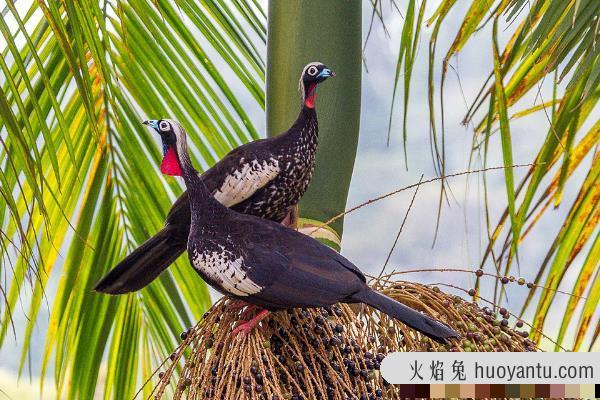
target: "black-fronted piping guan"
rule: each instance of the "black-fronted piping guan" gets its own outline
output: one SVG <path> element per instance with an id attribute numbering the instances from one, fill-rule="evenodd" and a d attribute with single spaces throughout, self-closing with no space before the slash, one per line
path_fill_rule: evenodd
<path id="1" fill-rule="evenodd" d="M 342 255 L 316 240 L 276 222 L 237 212 L 224 206 L 214 198 L 192 165 L 187 146 L 185 131 L 179 123 L 173 120 L 160 120 L 159 131 L 163 142 L 175 149 L 191 202 L 191 226 L 187 244 L 188 256 L 193 267 L 205 281 L 222 293 L 262 309 L 255 317 L 235 328 L 234 333 L 248 332 L 271 311 L 300 307 L 327 307 L 339 302 L 350 303 L 365 303 L 439 342 L 458 335 L 455 331 L 434 319 L 371 289 L 361 271 Z"/>
<path id="2" fill-rule="evenodd" d="M 200 179 L 217 200 L 236 211 L 283 223 L 289 219 L 289 213 L 305 192 L 313 175 L 318 139 L 318 127 L 315 106 L 316 86 L 336 74 L 321 62 L 312 62 L 305 66 L 300 76 L 299 87 L 301 98 L 301 108 L 296 120 L 288 131 L 274 137 L 252 141 L 233 150 L 217 163 L 200 175 Z M 184 192 L 175 202 L 167 216 L 164 227 L 125 258 L 97 283 L 94 289 L 100 293 L 121 294 L 139 290 L 153 281 L 185 251 L 190 227 L 190 205 L 188 193 Z M 182 172 L 176 157 L 176 150 L 172 145 L 164 144 L 161 171 L 167 175 L 180 176 Z M 164 122 L 153 120 L 145 123 L 160 132 Z"/>

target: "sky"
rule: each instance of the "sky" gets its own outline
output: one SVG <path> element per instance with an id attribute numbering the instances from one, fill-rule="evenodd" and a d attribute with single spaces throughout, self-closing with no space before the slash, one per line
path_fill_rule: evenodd
<path id="1" fill-rule="evenodd" d="M 384 16 L 389 37 L 378 22 L 374 26 L 364 54 L 368 71 L 363 69 L 361 126 L 358 152 L 348 199 L 348 207 L 419 181 L 422 173 L 425 179 L 435 176 L 430 151 L 427 97 L 427 45 L 432 28 L 424 28 L 413 73 L 408 125 L 408 171 L 404 164 L 401 125 L 402 100 L 399 92 L 389 146 L 387 142 L 388 121 L 399 40 L 403 22 L 402 16 L 388 8 Z M 472 175 L 468 177 L 452 178 L 449 182 L 454 198 L 443 206 L 436 243 L 432 246 L 436 226 L 439 186 L 436 182 L 420 187 L 386 271 L 439 268 L 477 269 L 485 243 L 484 210 L 480 176 Z M 451 62 L 453 69 L 448 74 L 444 97 L 446 138 L 447 173 L 468 171 L 472 129 L 461 124 L 469 102 L 473 99 L 492 69 L 490 26 L 486 26 Z M 378 274 L 394 241 L 414 192 L 407 191 L 362 208 L 346 217 L 342 253 L 368 274 Z M 518 268 L 514 273 L 530 280 L 559 228 L 562 217 L 569 210 L 565 206 L 550 211 L 523 243 Z M 20 352 L 16 344 L 9 341 L 0 351 L 0 388 L 13 398 L 37 398 L 39 385 L 36 371 L 32 371 L 32 382 L 25 376 L 16 384 L 16 370 Z M 530 163 L 547 130 L 548 122 L 543 112 L 511 124 L 515 163 Z M 473 275 L 465 273 L 425 272 L 402 275 L 404 279 L 427 283 L 441 282 L 468 289 L 474 285 Z M 506 192 L 502 170 L 488 173 L 488 188 L 492 222 L 496 222 L 506 203 Z M 438 65 L 455 35 L 465 10 L 458 7 L 451 12 L 439 35 Z M 506 307 L 517 314 L 527 291 L 523 286 L 511 285 L 505 300 Z M 242 96 L 242 103 L 248 105 L 251 118 L 259 130 L 265 132 L 264 112 Z M 502 157 L 497 134 L 491 143 L 488 166 L 502 166 Z M 582 178 L 581 172 L 567 186 L 564 205 L 569 205 Z M 541 101 L 533 94 L 522 99 L 515 109 L 526 108 Z M 370 21 L 370 2 L 364 2 L 363 19 L 364 37 Z M 547 333 L 556 333 L 561 319 L 554 317 L 548 322 Z M 42 349 L 44 326 L 39 326 L 34 349 Z M 569 272 L 561 289 L 569 291 L 576 276 Z M 546 83 L 541 86 L 540 93 L 545 100 L 550 99 L 551 87 Z M 438 1 L 429 1 L 426 16 L 431 15 Z M 492 288 L 493 282 L 489 279 L 483 282 L 483 293 Z M 569 297 L 559 294 L 558 304 L 564 306 Z M 52 397 L 52 385 L 48 384 L 44 397 Z M 523 176 L 525 169 L 515 170 L 516 178 Z M 17 322 L 17 329 L 26 322 L 21 317 Z M 452 292 L 465 296 L 465 292 L 444 288 Z M 597 120 L 599 115 L 597 108 L 591 120 Z M 471 169 L 482 167 L 476 161 Z M 500 39 L 505 42 L 507 38 L 504 33 Z M 590 165 L 588 159 L 581 170 Z"/>

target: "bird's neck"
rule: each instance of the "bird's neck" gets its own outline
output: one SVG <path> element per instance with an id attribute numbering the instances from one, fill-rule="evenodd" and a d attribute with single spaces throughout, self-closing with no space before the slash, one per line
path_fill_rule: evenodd
<path id="1" fill-rule="evenodd" d="M 304 106 L 302 106 L 298 116 L 292 127 L 288 131 L 293 143 L 300 146 L 316 146 L 318 142 L 318 128 L 317 115 L 315 109 Z"/>
<path id="2" fill-rule="evenodd" d="M 182 171 L 182 175 L 188 191 L 188 196 L 190 203 L 192 223 L 199 217 L 207 212 L 213 214 L 220 208 L 224 208 L 213 196 L 209 191 L 204 183 L 198 174 L 191 161 L 185 137 L 178 137 L 177 144 L 177 150 L 178 158 Z"/>
<path id="3" fill-rule="evenodd" d="M 319 133 L 317 122 L 317 113 L 314 108 L 302 106 L 294 123 L 289 131 L 295 139 L 299 139 L 304 142 L 309 141 L 316 140 Z"/>

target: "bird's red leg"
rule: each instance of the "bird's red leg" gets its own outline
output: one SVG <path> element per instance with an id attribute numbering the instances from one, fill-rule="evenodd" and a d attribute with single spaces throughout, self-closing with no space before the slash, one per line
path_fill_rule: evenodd
<path id="1" fill-rule="evenodd" d="M 258 308 L 257 306 L 250 304 L 242 314 L 239 319 L 241 321 L 245 321 L 248 316 L 256 309 Z"/>
<path id="2" fill-rule="evenodd" d="M 249 304 L 241 300 L 233 300 L 227 307 L 228 309 L 233 310 L 238 310 L 248 305 L 250 305 Z"/>
<path id="3" fill-rule="evenodd" d="M 281 222 L 281 224 L 285 226 L 290 228 L 295 229 L 297 228 L 298 216 L 298 206 L 296 205 L 297 206 L 290 207 L 285 217 Z"/>
<path id="4" fill-rule="evenodd" d="M 247 321 L 247 317 L 255 310 L 259 308 L 259 307 L 254 305 L 245 303 L 244 306 L 247 305 L 247 309 L 243 311 L 238 320 L 235 326 L 236 327 Z"/>
<path id="5" fill-rule="evenodd" d="M 250 320 L 241 324 L 234 329 L 232 333 L 234 336 L 240 333 L 245 336 L 263 319 L 269 314 L 269 311 L 263 308 L 257 315 Z"/>

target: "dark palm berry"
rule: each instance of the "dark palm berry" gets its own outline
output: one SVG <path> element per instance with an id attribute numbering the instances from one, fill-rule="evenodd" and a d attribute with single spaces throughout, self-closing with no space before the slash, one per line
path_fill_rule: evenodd
<path id="1" fill-rule="evenodd" d="M 506 308 L 503 307 L 499 309 L 499 313 L 504 316 L 508 314 L 508 312 Z"/>
<path id="2" fill-rule="evenodd" d="M 251 383 L 251 378 L 249 376 L 245 376 L 243 379 L 243 383 L 247 385 Z"/>
<path id="3" fill-rule="evenodd" d="M 379 362 L 383 361 L 383 360 L 385 357 L 385 355 L 381 353 L 378 353 L 376 357 L 376 360 Z"/>
<path id="4" fill-rule="evenodd" d="M 532 289 L 534 287 L 534 283 L 530 282 L 528 283 L 527 284 L 527 288 Z"/>
<path id="5" fill-rule="evenodd" d="M 380 389 L 376 389 L 375 393 L 377 397 L 382 397 L 382 390 Z"/>
<path id="6" fill-rule="evenodd" d="M 500 323 L 501 325 L 501 326 L 505 327 L 508 326 L 508 320 L 504 319 L 502 319 Z"/>
<path id="7" fill-rule="evenodd" d="M 365 386 L 367 391 L 370 392 L 372 391 L 372 387 L 370 383 L 366 383 Z"/>
<path id="8" fill-rule="evenodd" d="M 335 327 L 335 331 L 338 333 L 342 333 L 344 331 L 344 327 L 340 324 L 337 324 Z"/>
<path id="9" fill-rule="evenodd" d="M 523 327 L 524 323 L 522 320 L 520 320 L 516 322 L 516 326 L 519 328 Z"/>
<path id="10" fill-rule="evenodd" d="M 263 386 L 259 384 L 255 386 L 255 391 L 259 393 L 263 391 Z"/>
<path id="11" fill-rule="evenodd" d="M 250 371 L 253 375 L 256 375 L 258 371 L 258 370 L 257 366 L 251 366 Z"/>
<path id="12" fill-rule="evenodd" d="M 337 307 L 335 307 L 334 310 L 335 314 L 339 317 L 341 317 L 343 314 L 343 312 L 341 308 Z"/>
<path id="13" fill-rule="evenodd" d="M 370 370 L 372 370 L 374 368 L 374 364 L 373 361 L 369 360 L 366 360 L 365 363 L 366 368 Z"/>
<path id="14" fill-rule="evenodd" d="M 209 338 L 209 339 L 206 340 L 205 344 L 206 348 L 210 349 L 210 347 L 211 349 L 214 343 L 213 340 Z"/>
<path id="15" fill-rule="evenodd" d="M 374 357 L 373 353 L 367 351 L 366 353 L 365 351 L 364 357 L 367 359 L 372 359 Z"/>
<path id="16" fill-rule="evenodd" d="M 261 373 L 260 372 L 255 375 L 255 379 L 257 383 L 262 384 L 263 382 L 263 377 Z"/>
<path id="17" fill-rule="evenodd" d="M 478 269 L 477 271 L 476 269 L 476 276 L 479 277 L 483 276 L 484 274 L 483 270 L 482 269 Z"/>
<path id="18" fill-rule="evenodd" d="M 509 278 L 505 276 L 506 277 L 502 277 L 501 279 L 501 283 L 504 284 L 508 284 L 510 280 L 509 279 Z"/>
<path id="19" fill-rule="evenodd" d="M 368 371 L 365 369 L 364 369 L 360 371 L 360 375 L 365 379 L 367 379 L 369 375 Z"/>
<path id="20" fill-rule="evenodd" d="M 181 333 L 180 336 L 181 340 L 185 340 L 187 337 L 187 331 L 185 331 Z"/>
<path id="21" fill-rule="evenodd" d="M 248 384 L 249 385 L 245 385 L 244 388 L 244 390 L 247 392 L 251 392 L 252 390 L 252 386 Z"/>
<path id="22" fill-rule="evenodd" d="M 190 378 L 185 378 L 183 383 L 186 387 L 191 385 L 192 382 Z"/>
<path id="23" fill-rule="evenodd" d="M 176 354 L 174 353 L 172 353 L 169 357 L 171 361 L 174 361 L 176 357 Z"/>
<path id="24" fill-rule="evenodd" d="M 471 296 L 475 296 L 476 294 L 476 290 L 474 289 L 469 289 L 468 293 L 470 297 Z"/>
<path id="25" fill-rule="evenodd" d="M 349 369 L 353 369 L 355 367 L 355 363 L 352 361 L 348 361 L 348 363 L 346 364 Z"/>
<path id="26" fill-rule="evenodd" d="M 158 376 L 160 380 L 161 379 L 164 377 L 165 373 L 163 372 L 159 372 Z"/>
<path id="27" fill-rule="evenodd" d="M 325 320 L 322 316 L 318 316 L 315 318 L 315 322 L 319 325 L 323 325 L 325 321 Z"/>

